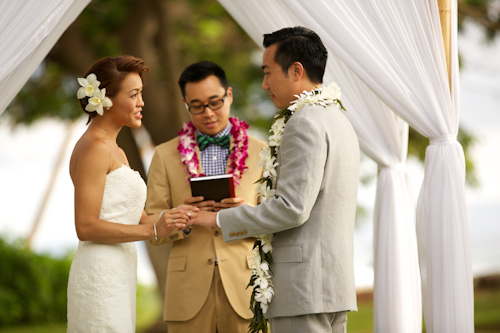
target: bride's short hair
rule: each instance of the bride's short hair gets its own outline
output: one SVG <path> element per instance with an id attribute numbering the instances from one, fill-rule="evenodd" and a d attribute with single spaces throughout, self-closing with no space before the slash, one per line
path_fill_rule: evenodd
<path id="1" fill-rule="evenodd" d="M 90 73 L 94 73 L 97 77 L 97 80 L 101 82 L 99 89 L 106 88 L 106 97 L 113 97 L 117 95 L 121 88 L 121 84 L 126 76 L 131 73 L 137 73 L 142 78 L 144 73 L 149 71 L 149 67 L 146 66 L 144 60 L 131 56 L 120 56 L 116 57 L 105 57 L 100 59 L 94 63 L 88 68 L 83 77 L 87 77 Z M 96 116 L 97 112 L 89 112 L 84 109 L 88 103 L 88 97 L 79 100 L 83 111 L 89 115 L 88 124 L 92 118 Z"/>

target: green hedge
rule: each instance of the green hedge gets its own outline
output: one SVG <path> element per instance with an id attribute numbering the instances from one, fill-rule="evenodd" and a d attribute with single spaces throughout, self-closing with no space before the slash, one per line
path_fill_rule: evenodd
<path id="1" fill-rule="evenodd" d="M 69 271 L 73 255 L 68 255 L 63 258 L 56 258 L 46 255 L 36 254 L 25 248 L 23 241 L 19 240 L 13 243 L 8 243 L 0 237 L 0 327 L 11 326 L 22 324 L 51 323 L 61 323 L 66 322 L 67 292 L 67 286 Z"/>

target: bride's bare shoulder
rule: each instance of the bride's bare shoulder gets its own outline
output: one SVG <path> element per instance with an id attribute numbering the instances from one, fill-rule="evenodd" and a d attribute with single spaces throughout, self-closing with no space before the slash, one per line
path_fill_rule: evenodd
<path id="1" fill-rule="evenodd" d="M 73 150 L 70 160 L 70 174 L 73 179 L 78 167 L 87 168 L 87 167 L 107 169 L 109 167 L 110 153 L 110 148 L 104 139 L 92 134 L 87 131 L 82 136 L 77 142 Z"/>

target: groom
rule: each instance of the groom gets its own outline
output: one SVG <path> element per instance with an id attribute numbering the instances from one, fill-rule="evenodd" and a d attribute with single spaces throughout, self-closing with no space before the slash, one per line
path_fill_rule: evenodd
<path id="1" fill-rule="evenodd" d="M 305 105 L 292 115 L 286 124 L 278 156 L 276 193 L 257 207 L 242 206 L 218 212 L 201 212 L 190 222 L 207 226 L 220 225 L 226 242 L 267 234 L 274 234 L 273 247 L 272 279 L 275 294 L 265 316 L 270 319 L 271 333 L 310 332 L 346 332 L 347 312 L 357 310 L 353 266 L 353 234 L 358 186 L 359 148 L 357 137 L 349 121 L 342 111 L 335 106 Z M 327 51 L 317 34 L 303 26 L 283 29 L 264 36 L 264 52 L 262 66 L 264 77 L 262 85 L 278 109 L 288 107 L 304 90 L 309 91 L 321 87 L 327 60 Z"/>

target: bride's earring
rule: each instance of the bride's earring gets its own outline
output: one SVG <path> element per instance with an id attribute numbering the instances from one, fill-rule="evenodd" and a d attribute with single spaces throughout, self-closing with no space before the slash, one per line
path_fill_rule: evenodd
<path id="1" fill-rule="evenodd" d="M 110 107 L 107 107 L 108 112 L 110 109 Z"/>

